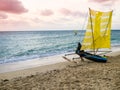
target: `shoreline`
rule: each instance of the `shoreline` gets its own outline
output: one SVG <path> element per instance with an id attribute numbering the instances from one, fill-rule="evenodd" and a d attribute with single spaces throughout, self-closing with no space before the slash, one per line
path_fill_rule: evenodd
<path id="1" fill-rule="evenodd" d="M 30 68 L 34 68 L 42 66 L 56 64 L 62 62 L 66 62 L 65 58 L 64 60 L 62 56 L 66 55 L 65 54 L 62 54 L 58 55 L 51 56 L 40 58 L 30 59 L 25 61 L 21 61 L 8 63 L 0 64 L 0 75 L 2 73 L 11 72 L 19 70 L 29 69 Z M 118 47 L 113 47 L 111 50 L 113 51 L 106 54 L 108 56 L 115 56 L 119 55 L 120 51 L 120 48 Z M 78 57 L 80 56 L 72 55 L 74 57 Z M 69 51 L 68 55 L 70 53 Z M 71 53 L 73 53 L 72 51 Z"/>
<path id="2" fill-rule="evenodd" d="M 52 70 L 65 68 L 68 65 L 72 63 L 70 62 L 69 62 L 62 57 L 65 54 L 60 54 L 62 55 L 58 55 L 47 57 L 40 59 L 41 58 L 33 59 L 25 61 L 10 63 L 0 65 L 0 79 L 10 79 L 22 76 L 27 76 L 32 75 L 38 73 L 46 72 Z M 115 57 L 119 55 L 120 55 L 120 50 L 114 50 L 114 51 L 107 54 L 105 54 L 109 57 Z M 78 57 L 80 56 L 74 55 L 70 55 L 72 56 L 68 58 L 72 59 L 70 58 L 72 57 Z"/>
<path id="3" fill-rule="evenodd" d="M 62 58 L 63 54 L 59 55 L 52 56 L 41 58 L 32 59 L 24 61 L 13 62 L 11 63 L 0 64 L 0 73 L 12 72 L 13 71 L 22 70 L 32 68 L 43 66 L 48 65 L 59 63 L 61 62 L 65 62 L 66 61 Z"/>

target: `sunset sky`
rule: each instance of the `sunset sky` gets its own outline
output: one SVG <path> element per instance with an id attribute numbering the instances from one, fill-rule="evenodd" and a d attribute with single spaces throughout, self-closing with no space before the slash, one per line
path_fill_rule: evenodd
<path id="1" fill-rule="evenodd" d="M 79 30 L 83 28 L 83 26 L 85 30 L 85 25 L 87 20 L 87 16 L 88 10 L 89 7 L 95 10 L 107 11 L 112 10 L 113 10 L 113 16 L 112 25 L 112 29 L 119 29 L 120 31 L 120 0 L 0 0 L 0 31 L 26 31 L 35 30 L 33 31 L 40 30 Z"/>

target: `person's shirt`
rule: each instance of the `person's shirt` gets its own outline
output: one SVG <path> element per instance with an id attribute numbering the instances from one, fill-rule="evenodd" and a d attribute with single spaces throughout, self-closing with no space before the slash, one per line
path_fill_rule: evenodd
<path id="1" fill-rule="evenodd" d="M 79 42 L 78 45 L 77 50 L 81 50 L 81 44 Z"/>

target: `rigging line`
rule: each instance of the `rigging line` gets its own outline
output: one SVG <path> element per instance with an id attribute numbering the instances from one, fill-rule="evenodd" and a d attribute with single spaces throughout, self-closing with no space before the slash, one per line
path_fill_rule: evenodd
<path id="1" fill-rule="evenodd" d="M 98 47 L 95 52 L 96 55 L 99 49 Z"/>
<path id="2" fill-rule="evenodd" d="M 87 21 L 88 17 L 87 19 L 88 13 L 88 12 L 87 10 L 85 17 L 82 29 L 83 30 Z M 83 43 L 84 38 L 83 36 L 83 39 L 81 38 L 83 40 L 79 40 Z M 85 32 L 84 35 L 82 35 L 85 36 Z M 85 48 L 87 47 L 86 45 Z"/>
<path id="3" fill-rule="evenodd" d="M 88 14 L 89 13 L 86 13 L 85 18 L 83 24 L 82 31 L 84 29 L 86 21 L 87 21 L 87 18 L 86 18 Z"/>
<path id="4" fill-rule="evenodd" d="M 94 38 L 93 31 L 92 20 L 91 13 L 91 9 L 89 7 L 89 11 L 91 24 L 92 35 L 93 41 L 93 45 L 94 55 L 95 53 L 95 47 Z"/>
<path id="5" fill-rule="evenodd" d="M 85 17 L 82 29 L 83 30 L 87 21 L 87 19 L 90 19 L 86 17 L 88 16 L 88 11 L 87 10 Z M 83 40 L 85 39 L 79 40 L 82 42 L 83 44 Z M 84 37 L 85 35 L 87 33 L 84 33 Z M 87 47 L 86 45 L 85 48 Z"/>
<path id="6" fill-rule="evenodd" d="M 84 30 L 85 25 L 87 20 L 88 13 L 86 12 L 84 21 L 83 22 L 82 30 Z M 80 41 L 83 42 L 83 39 L 81 37 Z M 85 32 L 84 35 L 85 37 Z M 82 40 L 81 41 L 81 39 L 82 39 Z"/>

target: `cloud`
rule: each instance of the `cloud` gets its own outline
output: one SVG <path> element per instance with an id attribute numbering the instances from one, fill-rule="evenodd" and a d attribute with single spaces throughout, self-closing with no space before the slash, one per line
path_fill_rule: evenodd
<path id="1" fill-rule="evenodd" d="M 0 0 L 0 11 L 7 12 L 8 13 L 12 13 L 19 14 L 27 12 L 28 10 L 24 8 L 24 7 L 20 1 L 16 0 Z"/>
<path id="2" fill-rule="evenodd" d="M 60 9 L 60 13 L 62 13 L 64 15 L 71 15 L 73 13 L 71 11 L 65 8 L 61 8 L 63 9 Z"/>
<path id="3" fill-rule="evenodd" d="M 39 23 L 43 20 L 41 20 L 37 17 L 33 18 L 31 18 L 31 22 L 32 21 L 36 23 Z"/>
<path id="4" fill-rule="evenodd" d="M 13 20 L 5 19 L 1 19 L 0 24 L 0 29 L 1 27 L 0 31 L 7 31 L 11 30 L 9 31 L 20 30 L 24 30 L 30 27 L 31 27 L 30 23 L 24 20 Z"/>
<path id="5" fill-rule="evenodd" d="M 108 6 L 112 6 L 116 1 L 120 1 L 118 0 L 89 0 L 89 2 L 97 3 L 100 4 Z"/>
<path id="6" fill-rule="evenodd" d="M 89 0 L 88 3 L 89 3 L 89 7 L 95 9 L 95 10 L 104 11 L 108 11 L 113 10 L 113 6 L 114 7 L 116 2 L 120 0 Z"/>
<path id="7" fill-rule="evenodd" d="M 94 2 L 103 3 L 111 0 L 91 0 L 88 2 Z"/>
<path id="8" fill-rule="evenodd" d="M 0 13 L 0 19 L 6 19 L 8 16 L 6 14 L 2 13 Z"/>
<path id="9" fill-rule="evenodd" d="M 64 8 L 63 8 L 59 10 L 61 14 L 68 16 L 68 15 L 71 16 L 85 16 L 85 13 L 78 11 L 74 11 Z"/>
<path id="10" fill-rule="evenodd" d="M 41 11 L 40 15 L 41 14 L 43 16 L 50 16 L 54 14 L 54 12 L 52 10 L 48 9 Z"/>
<path id="11" fill-rule="evenodd" d="M 5 20 L 1 20 L 0 24 L 3 25 L 8 26 L 12 26 L 16 27 L 29 25 L 30 24 L 26 21 L 20 20 L 9 20 L 3 19 Z"/>

